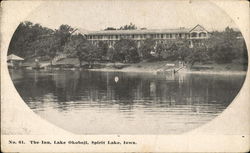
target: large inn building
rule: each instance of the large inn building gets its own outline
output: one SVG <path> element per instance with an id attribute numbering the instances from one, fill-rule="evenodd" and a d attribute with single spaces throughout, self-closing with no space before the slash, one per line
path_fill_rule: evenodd
<path id="1" fill-rule="evenodd" d="M 112 30 L 94 31 L 90 31 L 85 33 L 86 38 L 94 44 L 98 44 L 99 40 L 100 41 L 106 42 L 109 46 L 109 47 L 113 47 L 116 41 L 120 40 L 121 39 L 131 39 L 136 41 L 138 45 L 138 48 L 141 44 L 141 42 L 148 38 L 152 38 L 152 39 L 156 40 L 156 43 L 166 43 L 172 41 L 176 41 L 182 39 L 187 39 L 189 42 L 190 47 L 203 45 L 203 40 L 207 39 L 209 36 L 209 32 L 202 26 L 198 24 L 194 27 L 190 29 L 186 28 L 170 29 L 152 29 L 126 30 Z"/>

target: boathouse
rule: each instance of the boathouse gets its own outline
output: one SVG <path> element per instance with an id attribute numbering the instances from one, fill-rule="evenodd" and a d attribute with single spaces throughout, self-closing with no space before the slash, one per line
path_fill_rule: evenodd
<path id="1" fill-rule="evenodd" d="M 7 56 L 7 61 L 8 67 L 17 67 L 21 66 L 24 59 L 20 57 L 13 54 Z"/>

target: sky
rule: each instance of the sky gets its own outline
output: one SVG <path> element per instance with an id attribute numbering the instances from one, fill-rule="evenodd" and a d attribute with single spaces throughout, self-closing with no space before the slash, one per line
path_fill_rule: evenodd
<path id="1" fill-rule="evenodd" d="M 67 24 L 75 28 L 80 28 L 88 30 L 101 30 L 110 27 L 118 28 L 131 22 L 140 28 L 145 27 L 149 29 L 172 28 L 177 28 L 182 27 L 191 28 L 198 24 L 200 24 L 208 30 L 221 30 L 228 26 L 232 27 L 236 27 L 231 18 L 222 10 L 212 3 L 207 1 L 163 1 L 159 0 L 155 1 L 145 0 L 104 0 L 94 0 L 90 1 L 86 0 L 87 1 L 47 1 L 42 4 L 28 16 L 27 20 L 35 23 L 39 23 L 44 26 L 54 29 L 56 29 L 62 24 Z"/>

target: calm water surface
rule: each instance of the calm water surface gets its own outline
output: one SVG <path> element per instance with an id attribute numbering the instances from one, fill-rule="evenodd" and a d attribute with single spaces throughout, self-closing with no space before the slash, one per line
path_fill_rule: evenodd
<path id="1" fill-rule="evenodd" d="M 220 114 L 233 100 L 239 91 L 244 81 L 246 75 L 230 75 L 178 74 L 158 75 L 147 73 L 98 72 L 88 71 L 54 71 L 16 70 L 9 70 L 15 86 L 20 95 L 29 107 L 36 113 L 50 122 L 64 129 L 77 134 L 179 134 L 193 129 L 211 120 Z"/>

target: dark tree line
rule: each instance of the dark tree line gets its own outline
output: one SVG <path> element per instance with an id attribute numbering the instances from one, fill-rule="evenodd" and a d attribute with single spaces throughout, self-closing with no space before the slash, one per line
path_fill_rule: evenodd
<path id="1" fill-rule="evenodd" d="M 190 48 L 189 40 L 181 39 L 164 43 L 159 43 L 152 39 L 145 39 L 139 46 L 134 40 L 128 39 L 122 39 L 116 42 L 114 46 L 110 48 L 107 43 L 101 41 L 96 45 L 93 44 L 86 39 L 83 35 L 79 34 L 75 35 L 74 32 L 77 29 L 74 29 L 68 25 L 62 25 L 57 29 L 53 30 L 42 26 L 38 24 L 34 24 L 27 21 L 21 23 L 16 30 L 11 41 L 8 54 L 13 53 L 27 60 L 37 58 L 44 60 L 52 61 L 53 58 L 61 54 L 65 54 L 69 57 L 73 57 L 78 58 L 80 62 L 85 61 L 90 65 L 95 61 L 106 61 L 132 63 L 139 62 L 143 60 L 151 61 L 158 60 L 170 60 L 174 61 L 179 60 L 184 61 L 192 65 L 196 62 L 201 62 L 212 61 L 218 63 L 231 63 L 234 59 L 246 64 L 247 62 L 247 51 L 244 39 L 239 38 L 240 34 L 241 33 L 227 27 L 224 31 L 220 32 L 216 31 L 212 32 L 210 38 L 204 42 L 203 46 Z M 136 29 L 135 25 L 131 23 L 130 25 L 126 25 L 120 28 L 124 30 L 129 29 Z"/>
<path id="2" fill-rule="evenodd" d="M 53 30 L 42 26 L 38 24 L 34 24 L 28 21 L 27 21 L 20 23 L 15 32 L 10 43 L 8 51 L 8 55 L 13 53 L 17 55 L 26 59 L 39 58 L 41 58 L 41 60 L 50 60 L 50 61 L 56 56 L 63 52 L 65 45 L 68 43 L 71 36 L 74 30 L 74 29 L 67 25 L 62 25 L 57 29 Z"/>
<path id="3" fill-rule="evenodd" d="M 208 43 L 209 47 L 209 52 L 208 54 L 210 58 L 214 60 L 218 63 L 229 63 L 236 59 L 241 60 L 241 61 L 246 63 L 247 61 L 247 50 L 246 45 L 243 38 L 242 37 L 241 33 L 236 31 L 231 28 L 227 27 L 223 32 L 220 32 L 216 31 L 212 33 L 211 38 L 210 38 Z"/>

